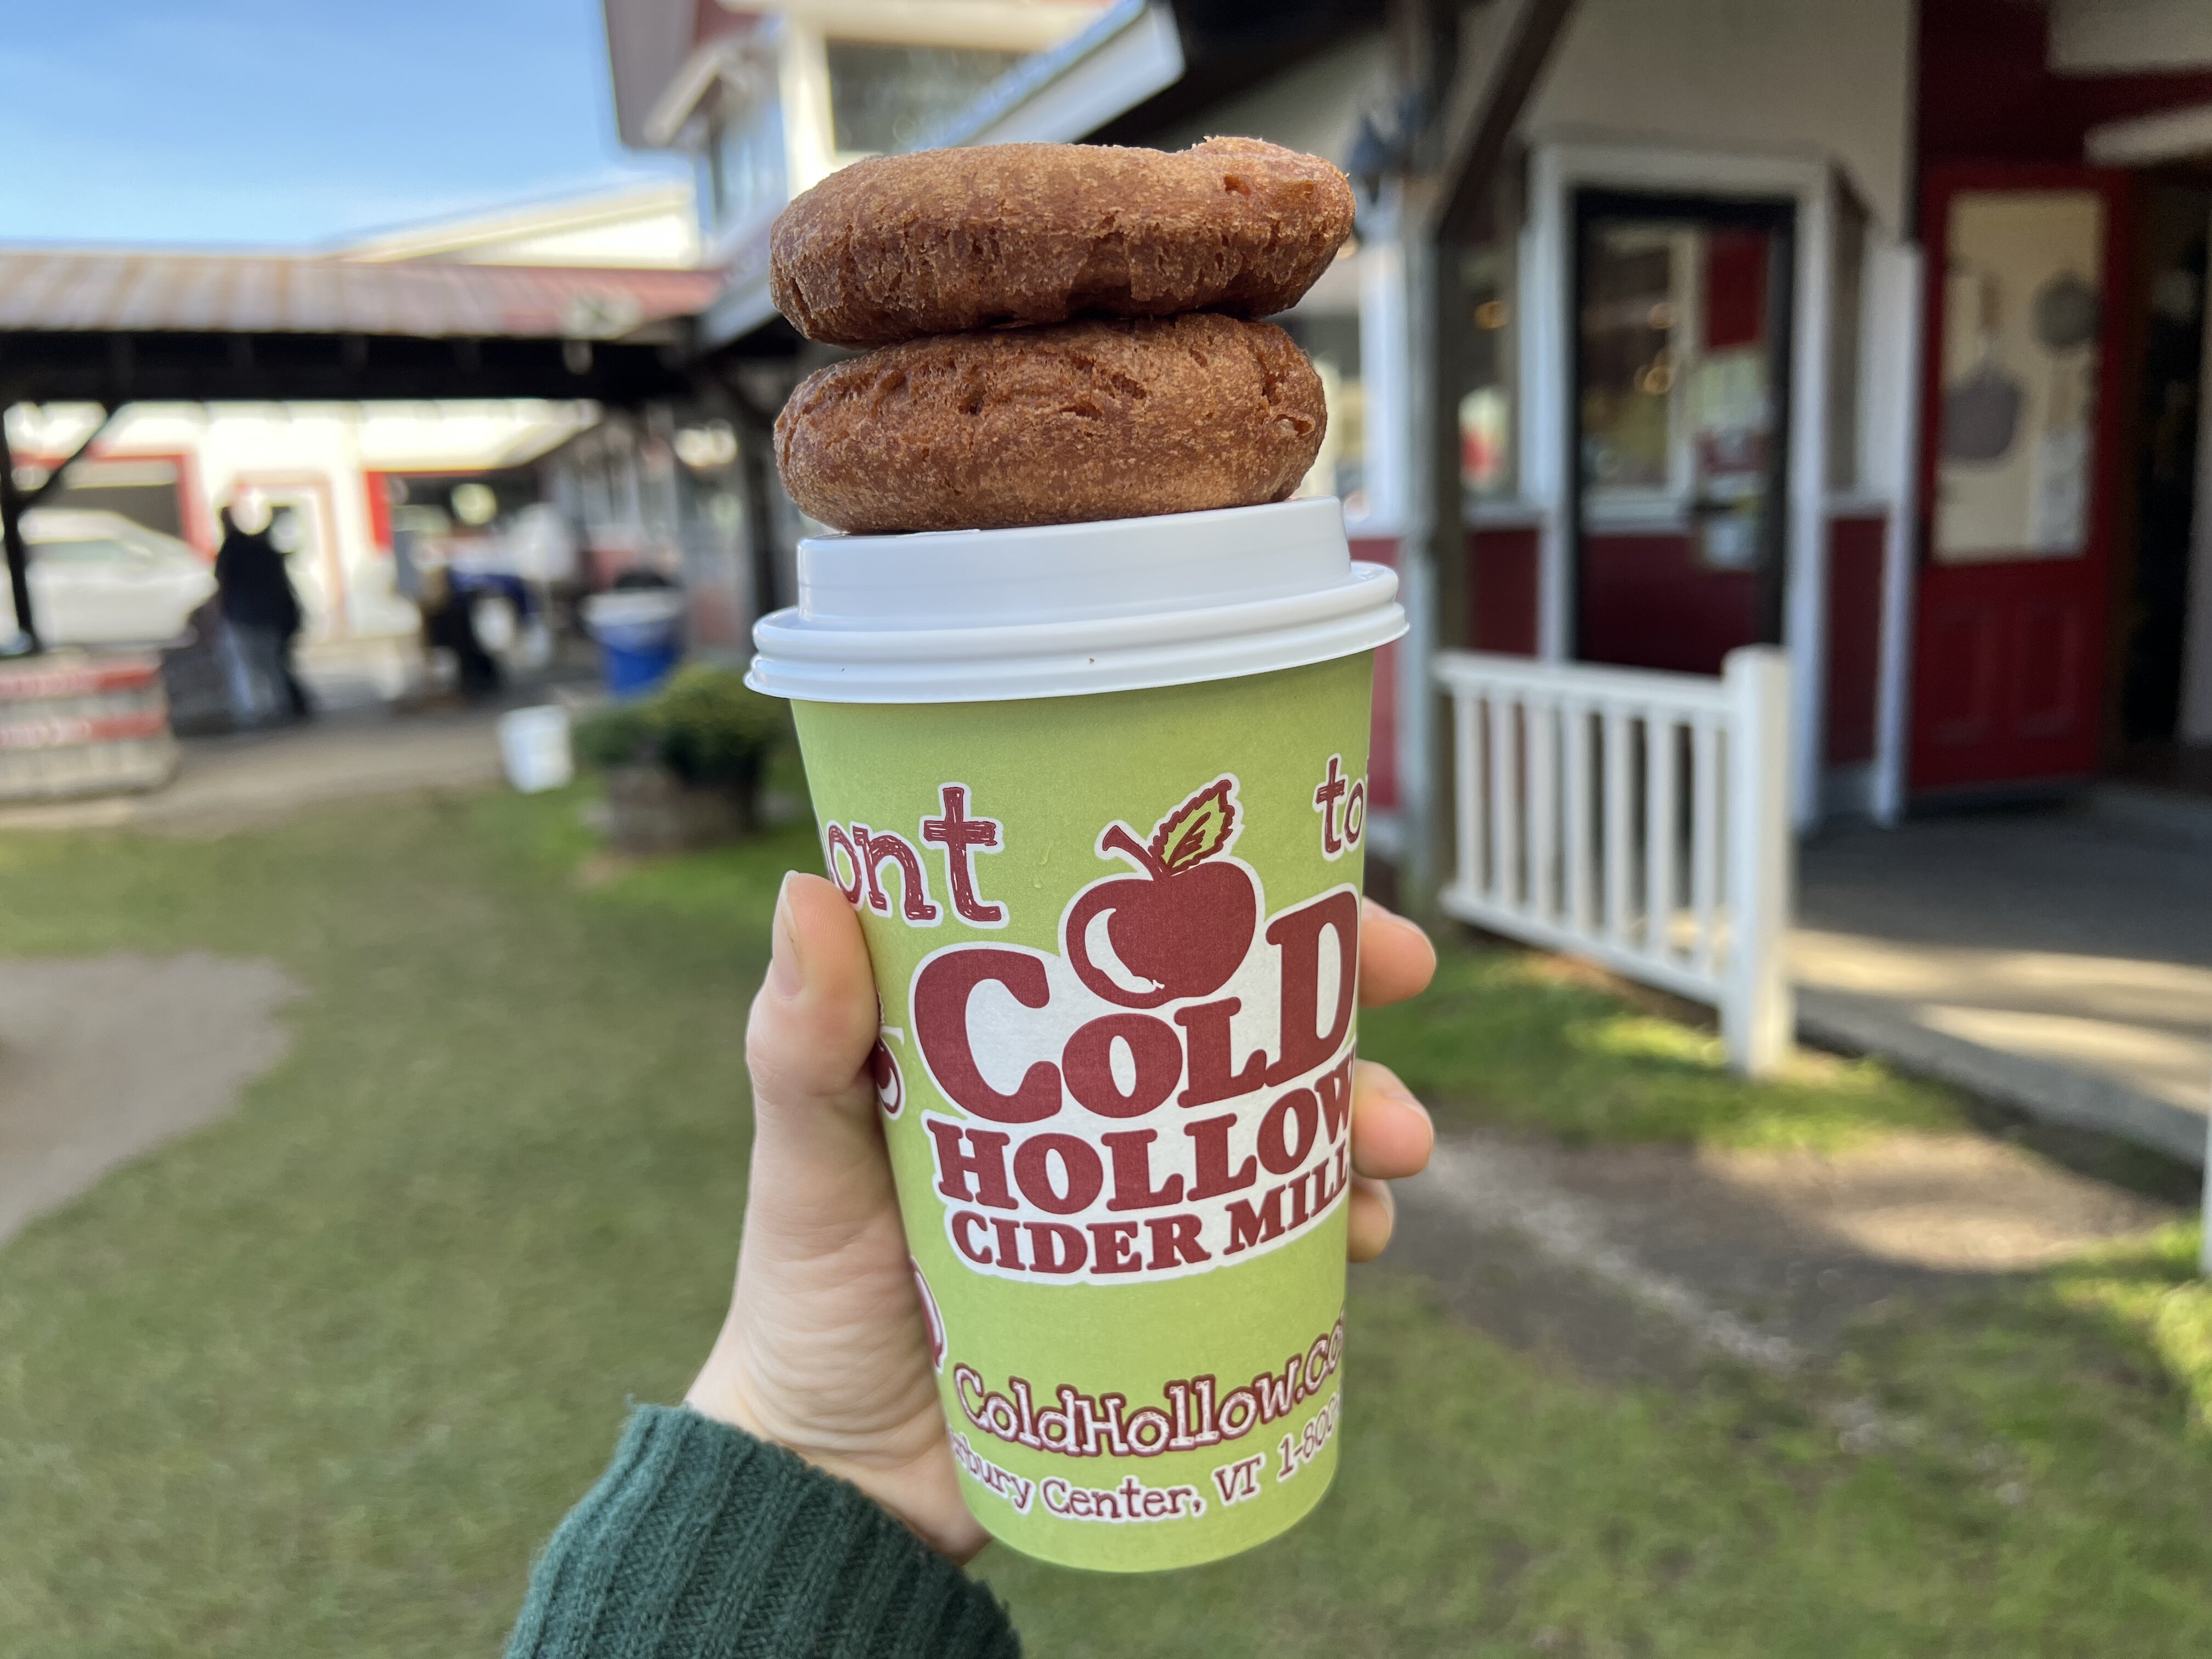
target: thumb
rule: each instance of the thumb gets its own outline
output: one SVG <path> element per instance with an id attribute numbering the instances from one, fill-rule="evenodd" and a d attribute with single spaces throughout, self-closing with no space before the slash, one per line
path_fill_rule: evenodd
<path id="1" fill-rule="evenodd" d="M 818 875 L 787 874 L 774 915 L 772 960 L 750 1010 L 746 1045 L 755 1113 L 754 1203 L 819 1223 L 857 1218 L 873 1211 L 890 1181 L 875 1116 L 875 1090 L 865 1067 L 878 1036 L 878 1001 L 861 928 L 840 890 Z"/>

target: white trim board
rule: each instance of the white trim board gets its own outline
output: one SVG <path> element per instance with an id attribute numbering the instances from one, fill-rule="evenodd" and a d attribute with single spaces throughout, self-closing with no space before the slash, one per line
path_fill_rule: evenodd
<path id="1" fill-rule="evenodd" d="M 2185 744 L 2212 744 L 2212 418 L 2200 419 L 2196 488 L 2181 688 L 2177 735 Z M 2212 391 L 2212 329 L 2206 329 L 2201 378 L 2200 408 L 2203 392 Z"/>
<path id="2" fill-rule="evenodd" d="M 1085 31 L 1017 69 L 985 94 L 981 103 L 924 141 L 924 147 L 1034 142 L 1074 142 L 1181 79 L 1185 68 L 1179 33 L 1166 5 L 1121 0 Z"/>
<path id="3" fill-rule="evenodd" d="M 1869 237 L 1862 298 L 1864 327 L 1861 341 L 1861 465 L 1863 475 L 1891 499 L 1885 539 L 1876 749 L 1869 807 L 1875 822 L 1893 827 L 1903 820 L 1908 788 L 1910 696 L 1917 563 L 1916 558 L 1920 474 L 1919 439 L 1924 318 L 1924 258 L 1918 245 L 1880 242 Z"/>
<path id="4" fill-rule="evenodd" d="M 2199 156 L 2212 149 L 2212 104 L 2200 104 L 2105 124 L 2090 129 L 2085 136 L 2084 154 L 2089 162 L 2107 166 L 2146 166 Z"/>

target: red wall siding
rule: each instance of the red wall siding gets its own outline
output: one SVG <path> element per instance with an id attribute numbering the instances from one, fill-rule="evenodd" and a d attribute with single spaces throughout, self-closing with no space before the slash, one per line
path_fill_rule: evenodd
<path id="1" fill-rule="evenodd" d="M 1830 767 L 1852 765 L 1873 760 L 1876 750 L 1886 519 L 1876 517 L 1835 520 L 1829 528 L 1825 709 L 1825 763 Z"/>
<path id="2" fill-rule="evenodd" d="M 2084 134 L 2094 125 L 2163 108 L 2212 101 L 2212 73 L 2196 72 L 2053 76 L 2048 70 L 2046 11 L 2018 0 L 1926 0 L 1921 9 L 1918 131 L 1922 163 L 1958 161 L 2081 161 Z"/>
<path id="3" fill-rule="evenodd" d="M 1468 639 L 1474 650 L 1508 655 L 1534 657 L 1538 649 L 1540 533 L 1534 527 L 1479 528 L 1469 535 Z"/>
<path id="4" fill-rule="evenodd" d="M 1395 810 L 1399 805 L 1396 739 L 1399 645 L 1392 642 L 1376 652 L 1368 775 L 1370 810 Z M 1395 538 L 1361 538 L 1350 543 L 1353 558 L 1396 568 L 1397 544 Z"/>
<path id="5" fill-rule="evenodd" d="M 1707 234 L 1705 255 L 1705 343 L 1706 349 L 1717 350 L 1759 344 L 1765 338 L 1770 234 L 1766 231 L 1716 229 Z"/>
<path id="6" fill-rule="evenodd" d="M 1691 538 L 1680 534 L 1588 535 L 1583 546 L 1578 659 L 1595 663 L 1717 676 L 1729 651 L 1757 638 L 1758 578 L 1751 572 L 1709 569 L 1699 562 Z"/>

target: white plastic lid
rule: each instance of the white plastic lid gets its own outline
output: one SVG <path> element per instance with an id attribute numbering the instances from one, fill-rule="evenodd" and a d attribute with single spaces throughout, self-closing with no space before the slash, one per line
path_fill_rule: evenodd
<path id="1" fill-rule="evenodd" d="M 801 540 L 798 559 L 799 604 L 760 620 L 748 684 L 772 695 L 817 702 L 904 703 L 990 701 L 1099 693 L 1227 678 L 1315 663 L 1375 647 L 1406 632 L 1395 571 L 1351 559 L 1337 500 L 1312 498 L 1258 507 L 1032 528 L 884 536 L 828 535 Z"/>

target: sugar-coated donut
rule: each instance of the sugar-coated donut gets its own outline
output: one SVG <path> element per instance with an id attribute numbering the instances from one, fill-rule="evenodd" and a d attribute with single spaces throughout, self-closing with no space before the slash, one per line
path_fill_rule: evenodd
<path id="1" fill-rule="evenodd" d="M 1328 161 L 1255 139 L 1214 137 L 1182 152 L 1084 145 L 1013 143 L 867 158 L 832 174 L 791 202 L 772 227 L 770 283 L 775 305 L 805 336 L 819 341 L 862 347 L 1006 325 L 1045 325 L 1085 315 L 1161 316 L 1202 309 L 1257 318 L 1291 307 L 1328 265 L 1352 228 L 1355 201 L 1345 177 Z"/>
<path id="2" fill-rule="evenodd" d="M 787 491 L 805 513 L 840 529 L 867 532 L 1007 527 L 1169 514 L 1264 503 L 1287 498 L 1315 460 L 1327 426 L 1321 380 L 1290 337 L 1275 326 L 1209 313 L 1159 319 L 1101 319 L 914 340 L 834 364 L 812 374 L 793 392 L 775 424 L 776 459 Z"/>

